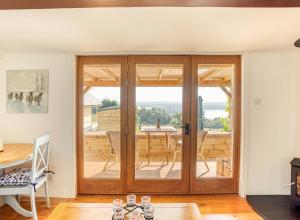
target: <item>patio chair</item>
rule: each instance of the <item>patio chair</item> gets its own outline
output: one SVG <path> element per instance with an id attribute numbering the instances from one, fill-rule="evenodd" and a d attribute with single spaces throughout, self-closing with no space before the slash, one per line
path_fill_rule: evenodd
<path id="1" fill-rule="evenodd" d="M 170 137 L 171 141 L 170 139 L 171 144 L 170 147 L 170 151 L 173 151 L 173 165 L 175 164 L 177 156 L 177 154 L 181 152 L 182 148 L 182 134 L 181 132 L 177 132 L 172 134 L 171 135 Z"/>
<path id="2" fill-rule="evenodd" d="M 203 154 L 203 143 L 205 139 L 205 138 L 208 133 L 207 131 L 202 130 L 197 132 L 197 142 L 198 152 L 197 152 L 201 158 L 205 165 L 207 170 L 198 176 L 200 177 L 204 175 L 210 171 L 209 167 L 207 163 Z"/>
<path id="3" fill-rule="evenodd" d="M 50 139 L 49 135 L 45 135 L 36 139 L 35 140 L 32 163 L 32 168 L 22 168 L 16 169 L 5 174 L 0 178 L 0 195 L 6 196 L 4 201 L 9 204 L 13 207 L 19 207 L 15 204 L 18 203 L 14 196 L 25 195 L 30 195 L 31 203 L 31 212 L 21 208 L 16 211 L 23 213 L 24 216 L 33 218 L 33 220 L 38 220 L 35 201 L 35 195 L 37 189 L 44 185 L 45 195 L 47 207 L 50 208 L 50 200 L 48 194 L 48 175 L 50 171 L 48 170 L 49 154 L 49 143 Z"/>
<path id="4" fill-rule="evenodd" d="M 108 164 L 111 159 L 112 156 L 115 155 L 117 160 L 120 160 L 121 150 L 121 138 L 120 131 L 110 131 L 106 132 L 106 133 L 110 143 L 110 154 L 108 160 L 107 160 L 105 165 L 103 169 L 103 173 L 107 168 Z M 138 166 L 138 153 L 136 149 L 136 163 Z"/>
<path id="5" fill-rule="evenodd" d="M 115 158 L 118 160 L 120 160 L 121 148 L 121 140 L 120 131 L 110 131 L 106 132 L 106 133 L 110 143 L 110 154 L 103 169 L 103 173 L 105 171 L 111 158 L 113 155 L 117 157 Z"/>

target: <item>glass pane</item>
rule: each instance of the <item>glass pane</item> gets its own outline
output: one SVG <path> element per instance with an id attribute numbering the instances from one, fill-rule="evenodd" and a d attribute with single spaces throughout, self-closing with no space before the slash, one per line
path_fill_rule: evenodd
<path id="1" fill-rule="evenodd" d="M 183 65 L 179 64 L 138 64 L 136 67 L 136 153 L 136 160 L 135 177 L 139 179 L 180 179 L 182 166 L 182 131 L 181 127 L 182 121 L 182 107 L 183 73 Z"/>
<path id="2" fill-rule="evenodd" d="M 84 129 L 84 178 L 120 178 L 120 152 L 121 147 L 120 134 L 121 123 L 120 98 L 120 81 L 121 65 L 117 64 L 100 65 L 84 65 Z"/>
<path id="3" fill-rule="evenodd" d="M 233 113 L 232 108 L 232 104 L 234 99 L 233 94 L 233 86 L 232 82 L 234 71 L 234 65 L 230 65 L 226 64 L 222 65 L 216 65 L 202 64 L 198 66 L 198 97 L 197 102 L 198 109 L 197 122 L 197 170 L 196 174 L 198 178 L 211 177 L 225 178 L 232 177 L 232 173 L 233 169 L 232 164 L 232 158 L 233 154 L 232 147 L 232 118 Z"/>

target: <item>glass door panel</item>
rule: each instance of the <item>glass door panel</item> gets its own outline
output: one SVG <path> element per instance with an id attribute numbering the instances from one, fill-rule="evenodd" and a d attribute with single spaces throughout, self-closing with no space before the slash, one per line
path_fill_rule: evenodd
<path id="1" fill-rule="evenodd" d="M 192 114 L 196 118 L 193 131 L 193 155 L 194 155 L 192 167 L 192 191 L 207 193 L 230 192 L 237 192 L 238 151 L 239 146 L 238 138 L 239 132 L 239 124 L 238 120 L 239 110 L 239 75 L 240 64 L 238 56 L 197 56 L 196 61 L 194 64 L 195 69 L 194 80 L 194 92 L 193 96 L 194 104 L 196 110 L 192 110 Z"/>
<path id="2" fill-rule="evenodd" d="M 79 117 L 83 120 L 81 121 L 80 140 L 80 155 L 79 164 L 81 169 L 80 176 L 80 182 L 79 191 L 86 193 L 100 193 L 123 192 L 125 188 L 121 183 L 125 170 L 121 165 L 125 158 L 123 153 L 127 149 L 123 149 L 126 143 L 122 129 L 125 123 L 123 118 L 124 110 L 124 104 L 122 98 L 126 92 L 123 87 L 125 58 L 121 57 L 87 57 L 79 57 L 80 74 L 77 78 L 81 85 L 79 107 L 81 109 Z"/>
<path id="3" fill-rule="evenodd" d="M 139 56 L 129 58 L 130 67 L 130 86 L 133 86 L 132 95 L 132 101 L 129 105 L 133 105 L 132 109 L 135 113 L 135 117 L 131 120 L 132 126 L 129 126 L 133 131 L 132 141 L 129 148 L 132 148 L 128 156 L 133 158 L 127 161 L 134 161 L 134 165 L 130 165 L 134 172 L 129 172 L 130 176 L 128 187 L 131 192 L 179 192 L 188 190 L 188 176 L 186 170 L 188 169 L 187 160 L 183 156 L 188 156 L 189 144 L 189 132 L 182 128 L 184 124 L 189 124 L 189 114 L 184 104 L 189 102 L 186 86 L 188 82 L 188 58 L 177 56 L 172 57 L 166 56 Z"/>
<path id="4" fill-rule="evenodd" d="M 136 124 L 135 128 L 136 140 L 135 144 L 136 148 L 136 157 L 135 178 L 140 179 L 181 179 L 182 163 L 182 118 L 183 64 L 136 64 L 136 95 L 135 99 L 136 107 Z"/>
<path id="5" fill-rule="evenodd" d="M 84 65 L 84 83 L 83 87 L 84 93 L 84 125 L 83 129 L 84 135 L 84 178 L 103 179 L 119 179 L 120 175 L 121 135 L 121 105 L 120 107 L 121 99 L 120 78 L 121 68 L 121 64 L 98 64 L 96 65 Z"/>

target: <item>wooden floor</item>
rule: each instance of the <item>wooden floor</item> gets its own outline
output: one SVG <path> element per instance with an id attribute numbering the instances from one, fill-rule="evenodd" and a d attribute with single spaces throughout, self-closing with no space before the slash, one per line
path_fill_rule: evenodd
<path id="1" fill-rule="evenodd" d="M 200 211 L 203 216 L 203 220 L 262 220 L 262 218 L 258 216 L 248 204 L 246 200 L 235 195 L 185 195 L 155 195 L 151 198 L 153 202 L 179 202 L 177 203 L 184 202 L 182 203 L 192 202 L 196 203 L 200 209 Z M 39 198 L 37 204 L 38 208 L 39 220 L 46 220 L 48 216 L 55 207 L 61 202 L 96 202 L 109 203 L 116 197 L 125 199 L 125 196 L 118 196 L 107 195 L 103 196 L 79 196 L 75 199 L 52 199 L 52 206 L 51 210 L 46 208 L 44 204 Z M 0 220 L 23 220 L 28 219 L 17 214 L 8 206 L 0 207 Z M 26 208 L 30 207 L 29 201 L 25 197 L 21 203 Z M 138 200 L 141 198 L 138 196 Z"/>

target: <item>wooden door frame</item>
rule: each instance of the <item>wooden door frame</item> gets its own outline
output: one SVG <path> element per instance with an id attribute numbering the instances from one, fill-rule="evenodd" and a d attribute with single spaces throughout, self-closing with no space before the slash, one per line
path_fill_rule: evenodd
<path id="1" fill-rule="evenodd" d="M 78 194 L 105 194 L 135 192 L 151 193 L 198 194 L 227 193 L 238 193 L 239 181 L 240 142 L 241 124 L 241 55 L 139 55 L 133 56 L 77 56 L 76 91 L 76 129 L 77 185 L 77 190 Z M 184 83 L 185 93 L 189 94 L 190 99 L 186 99 L 183 105 L 186 117 L 183 121 L 191 124 L 190 136 L 185 136 L 184 141 L 188 145 L 182 157 L 186 171 L 182 170 L 182 175 L 189 176 L 184 180 L 185 184 L 180 184 L 180 181 L 168 180 L 159 180 L 158 184 L 156 180 L 137 180 L 138 185 L 134 187 L 134 182 L 127 180 L 129 176 L 134 176 L 134 167 L 134 163 L 129 164 L 134 154 L 134 148 L 129 146 L 133 146 L 135 132 L 127 132 L 135 129 L 135 118 L 131 112 L 135 112 L 135 77 L 127 75 L 135 70 L 134 61 L 142 63 L 164 63 L 168 60 L 176 62 L 185 64 Z M 83 65 L 91 63 L 121 63 L 121 107 L 121 123 L 122 135 L 121 139 L 122 143 L 121 176 L 121 180 L 109 179 L 93 180 L 85 181 L 83 177 L 83 116 L 83 69 Z M 234 93 L 237 102 L 234 106 L 234 137 L 233 141 L 234 151 L 234 171 L 233 178 L 227 181 L 223 179 L 221 184 L 217 178 L 213 178 L 208 181 L 203 182 L 195 181 L 196 161 L 195 153 L 197 142 L 195 141 L 197 128 L 197 99 L 195 91 L 197 88 L 197 68 L 199 63 L 218 64 L 235 64 L 235 70 L 234 83 L 235 89 Z M 151 185 L 153 189 L 145 187 Z M 160 186 L 165 184 L 165 188 Z M 132 135 L 127 138 L 130 133 Z M 132 61 L 129 64 L 128 60 Z M 186 108 L 191 108 L 190 111 Z"/>
<path id="2" fill-rule="evenodd" d="M 126 88 L 127 73 L 126 68 L 127 64 L 127 60 L 126 56 L 77 56 L 77 64 L 76 87 L 76 134 L 77 156 L 77 194 L 101 194 L 124 193 L 126 192 L 126 146 L 127 140 L 125 127 L 127 123 L 127 86 Z M 83 85 L 83 66 L 86 64 L 102 64 L 120 64 L 121 66 L 120 86 L 121 94 L 121 107 L 120 105 L 121 113 L 121 127 L 120 125 L 121 133 L 121 159 L 120 165 L 121 169 L 120 174 L 120 179 L 84 179 L 84 169 L 83 164 L 84 160 L 83 143 Z"/>
<path id="3" fill-rule="evenodd" d="M 233 151 L 233 178 L 196 178 L 196 164 L 197 160 L 196 156 L 191 157 L 190 190 L 191 193 L 200 194 L 230 193 L 238 193 L 239 189 L 240 158 L 240 145 L 241 123 L 241 55 L 199 55 L 197 56 L 193 56 L 192 65 L 192 82 L 191 86 L 192 90 L 191 113 L 191 120 L 192 122 L 191 127 L 192 131 L 191 142 L 191 155 L 197 155 L 197 107 L 197 93 L 198 83 L 197 79 L 198 75 L 198 64 L 234 64 L 235 68 L 235 72 L 233 80 L 234 84 L 234 91 L 235 103 L 233 103 L 233 112 L 234 110 L 233 119 L 233 137 L 232 141 Z"/>
<path id="4" fill-rule="evenodd" d="M 190 135 L 183 135 L 183 146 L 185 146 L 185 150 L 182 150 L 182 168 L 181 173 L 182 175 L 180 180 L 172 179 L 135 179 L 135 157 L 134 159 L 135 151 L 135 110 L 136 106 L 135 99 L 135 82 L 136 84 L 135 69 L 136 63 L 145 64 L 163 64 L 174 63 L 183 64 L 184 69 L 183 98 L 183 116 L 184 114 L 183 123 L 190 123 L 190 113 L 189 109 L 190 103 L 190 80 L 191 74 L 190 74 L 191 61 L 190 56 L 166 55 L 140 55 L 138 56 L 128 56 L 129 71 L 128 96 L 129 100 L 128 105 L 128 132 L 131 136 L 128 137 L 127 168 L 128 166 L 127 179 L 127 191 L 134 193 L 169 193 L 167 194 L 189 193 L 189 175 L 190 139 Z"/>

